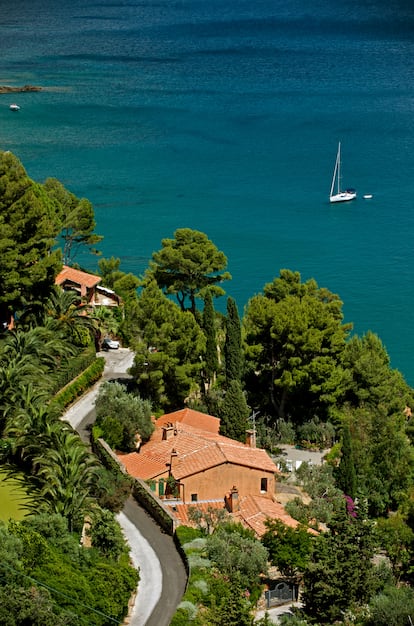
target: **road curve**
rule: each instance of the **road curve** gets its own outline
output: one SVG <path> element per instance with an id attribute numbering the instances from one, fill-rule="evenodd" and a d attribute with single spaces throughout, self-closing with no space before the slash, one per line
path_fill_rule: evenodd
<path id="1" fill-rule="evenodd" d="M 147 512 L 131 497 L 127 501 L 123 510 L 117 517 L 131 549 L 131 558 L 135 566 L 140 568 L 140 580 L 134 605 L 128 620 L 129 626 L 169 626 L 172 617 L 185 591 L 187 576 L 183 563 L 172 538 L 164 532 Z M 94 405 L 100 383 L 98 383 L 66 412 L 63 418 L 75 428 L 85 442 L 89 443 L 90 427 L 94 420 Z M 133 354 L 125 348 L 115 352 L 105 353 L 106 364 L 103 381 L 123 377 L 132 363 Z"/>

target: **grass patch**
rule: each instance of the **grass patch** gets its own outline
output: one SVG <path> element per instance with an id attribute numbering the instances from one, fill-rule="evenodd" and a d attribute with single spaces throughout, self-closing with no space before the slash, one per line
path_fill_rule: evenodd
<path id="1" fill-rule="evenodd" d="M 6 473 L 0 470 L 0 500 L 1 504 L 0 511 L 0 520 L 6 522 L 10 519 L 19 520 L 23 519 L 28 513 L 27 509 L 24 506 L 30 499 L 21 484 L 15 479 L 6 479 Z"/>

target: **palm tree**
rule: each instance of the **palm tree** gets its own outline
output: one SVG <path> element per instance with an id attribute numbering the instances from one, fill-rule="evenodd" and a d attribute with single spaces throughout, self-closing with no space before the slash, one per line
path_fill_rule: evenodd
<path id="1" fill-rule="evenodd" d="M 104 306 L 100 306 L 95 308 L 94 313 L 94 317 L 98 324 L 102 335 L 117 335 L 119 328 L 119 322 L 114 314 L 114 312 L 111 308 Z"/>
<path id="2" fill-rule="evenodd" d="M 20 404 L 21 399 L 29 385 L 36 381 L 40 384 L 46 383 L 46 372 L 41 369 L 32 358 L 26 356 L 22 358 L 15 357 L 8 361 L 0 358 L 0 434 L 10 416 Z"/>
<path id="3" fill-rule="evenodd" d="M 58 434 L 65 425 L 58 420 L 51 418 L 48 406 L 45 401 L 46 397 L 44 393 L 37 393 L 32 390 L 26 393 L 26 397 L 23 400 L 24 404 L 16 409 L 8 418 L 4 431 L 4 437 L 9 440 L 12 457 L 19 465 L 23 464 L 31 471 L 34 469 L 33 464 L 33 460 L 37 455 L 41 454 L 44 448 L 54 444 Z"/>
<path id="4" fill-rule="evenodd" d="M 50 331 L 43 328 L 35 328 L 25 332 L 18 330 L 9 333 L 0 348 L 0 426 L 4 426 L 8 416 L 14 412 L 17 407 L 25 406 L 25 398 L 30 390 L 37 394 L 50 388 L 52 377 L 54 373 L 73 351 L 72 347 L 64 343 Z"/>
<path id="5" fill-rule="evenodd" d="M 87 449 L 80 439 L 78 435 L 62 427 L 60 430 L 53 433 L 53 447 L 43 448 L 42 452 L 33 458 L 33 462 L 37 469 L 36 474 L 36 481 L 39 491 L 40 502 L 46 509 L 63 515 L 68 521 L 69 529 L 72 530 L 74 521 L 81 519 L 86 512 L 90 511 L 92 504 L 91 492 L 95 482 L 98 470 L 100 466 L 96 459 Z"/>
<path id="6" fill-rule="evenodd" d="M 4 358 L 18 358 L 29 357 L 45 368 L 50 369 L 55 369 L 57 363 L 70 354 L 74 354 L 76 351 L 60 338 L 50 329 L 42 327 L 36 327 L 27 331 L 17 330 L 9 333 L 3 345 L 3 350 Z"/>
<path id="7" fill-rule="evenodd" d="M 96 322 L 94 318 L 90 316 L 90 306 L 79 303 L 79 295 L 73 291 L 65 291 L 56 286 L 45 307 L 45 326 L 53 331 L 61 333 L 65 336 L 75 340 L 79 340 L 82 328 L 87 330 L 93 337 L 96 331 Z"/>

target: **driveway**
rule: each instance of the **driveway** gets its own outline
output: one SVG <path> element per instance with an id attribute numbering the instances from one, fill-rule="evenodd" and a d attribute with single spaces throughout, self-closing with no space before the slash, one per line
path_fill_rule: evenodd
<path id="1" fill-rule="evenodd" d="M 267 609 L 267 611 L 261 611 L 257 612 L 255 617 L 255 621 L 264 618 L 266 612 L 271 624 L 280 624 L 280 617 L 286 615 L 293 615 L 291 609 L 295 607 L 300 608 L 302 607 L 302 603 L 297 602 L 289 605 L 284 605 Z"/>
<path id="2" fill-rule="evenodd" d="M 131 549 L 131 558 L 134 564 L 140 571 L 140 580 L 133 608 L 128 619 L 125 623 L 131 626 L 169 626 L 172 617 L 184 593 L 187 580 L 185 568 L 175 547 L 173 539 L 163 531 L 150 516 L 134 499 L 130 497 L 122 511 L 117 517 Z M 127 371 L 133 360 L 133 354 L 129 349 L 121 349 L 97 354 L 105 357 L 106 363 L 103 379 L 68 410 L 64 417 L 80 435 L 85 442 L 89 443 L 90 427 L 95 419 L 94 404 L 102 381 L 128 377 Z"/>

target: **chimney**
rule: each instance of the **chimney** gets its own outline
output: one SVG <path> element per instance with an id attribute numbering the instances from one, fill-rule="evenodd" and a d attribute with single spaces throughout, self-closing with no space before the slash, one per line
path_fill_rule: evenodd
<path id="1" fill-rule="evenodd" d="M 169 440 L 176 434 L 176 430 L 173 425 L 174 424 L 169 423 L 162 427 L 162 441 Z"/>
<path id="2" fill-rule="evenodd" d="M 256 432 L 254 429 L 250 429 L 246 431 L 246 444 L 251 448 L 256 448 Z"/>
<path id="3" fill-rule="evenodd" d="M 178 457 L 178 455 L 177 451 L 173 448 L 171 451 L 170 460 L 170 473 L 172 473 L 173 469 L 173 467 L 175 464 Z"/>
<path id="4" fill-rule="evenodd" d="M 239 496 L 238 489 L 234 485 L 231 490 L 229 495 L 227 495 L 225 499 L 226 507 L 230 513 L 234 513 L 238 511 L 239 509 Z"/>

